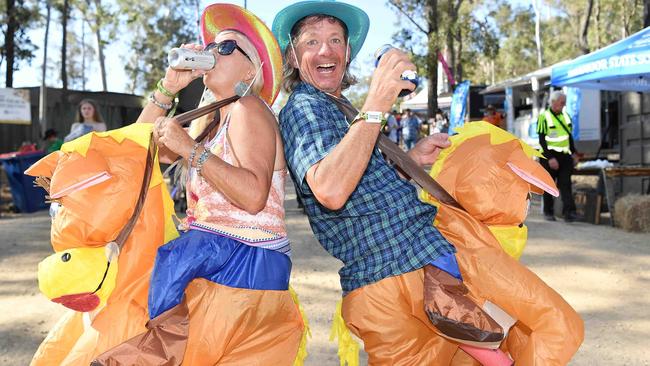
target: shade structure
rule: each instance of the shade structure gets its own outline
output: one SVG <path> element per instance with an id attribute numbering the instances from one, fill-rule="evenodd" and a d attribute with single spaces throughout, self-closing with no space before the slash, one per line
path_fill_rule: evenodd
<path id="1" fill-rule="evenodd" d="M 640 31 L 626 38 L 601 49 L 567 62 L 563 62 L 552 68 L 551 75 L 551 85 L 556 86 L 569 86 L 581 88 L 604 90 L 650 92 L 650 26 Z"/>

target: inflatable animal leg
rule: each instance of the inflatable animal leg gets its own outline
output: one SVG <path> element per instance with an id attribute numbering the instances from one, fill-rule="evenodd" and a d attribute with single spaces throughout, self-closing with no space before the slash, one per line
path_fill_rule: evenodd
<path id="1" fill-rule="evenodd" d="M 364 341 L 364 347 L 369 357 L 369 365 L 448 365 L 457 348 L 456 344 L 450 342 L 439 336 L 424 311 L 423 288 L 424 270 L 420 269 L 415 271 L 385 279 L 358 289 L 345 296 L 343 300 L 342 314 L 349 329 Z"/>

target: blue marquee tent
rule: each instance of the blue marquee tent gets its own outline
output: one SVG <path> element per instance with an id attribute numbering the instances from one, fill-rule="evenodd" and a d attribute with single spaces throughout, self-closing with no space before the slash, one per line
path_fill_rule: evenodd
<path id="1" fill-rule="evenodd" d="M 567 62 L 561 63 L 551 69 L 551 85 L 604 90 L 650 92 L 650 26 L 626 38 L 601 49 Z"/>

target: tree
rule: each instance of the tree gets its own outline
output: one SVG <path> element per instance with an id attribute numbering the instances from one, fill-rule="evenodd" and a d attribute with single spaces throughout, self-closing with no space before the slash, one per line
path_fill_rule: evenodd
<path id="1" fill-rule="evenodd" d="M 101 0 L 82 0 L 78 2 L 77 6 L 84 20 L 89 26 L 95 36 L 97 47 L 97 59 L 99 63 L 103 91 L 107 91 L 107 81 L 104 51 L 108 44 L 107 39 L 114 39 L 115 35 L 115 25 L 117 22 L 116 15 L 107 4 L 103 4 Z M 107 32 L 107 37 L 102 37 L 102 31 Z"/>
<path id="2" fill-rule="evenodd" d="M 4 42 L 0 48 L 0 64 L 6 61 L 5 83 L 7 87 L 13 87 L 13 72 L 17 70 L 18 64 L 22 61 L 26 61 L 31 64 L 36 48 L 26 32 L 33 27 L 37 21 L 39 17 L 35 7 L 31 7 L 22 0 L 5 0 L 1 18 L 0 19 L 1 28 L 4 35 Z"/>
<path id="3" fill-rule="evenodd" d="M 438 55 L 440 51 L 439 32 L 439 21 L 438 0 L 390 0 L 389 3 L 401 14 L 408 19 L 415 29 L 425 35 L 426 41 L 426 50 L 423 55 L 425 62 L 425 70 L 419 70 L 419 75 L 425 75 L 428 82 L 428 118 L 433 118 L 438 107 L 437 102 L 437 89 Z"/>
<path id="4" fill-rule="evenodd" d="M 134 9 L 130 0 L 118 0 L 120 11 L 126 18 L 125 22 L 132 36 L 130 44 L 131 49 L 136 50 L 132 55 L 125 68 L 131 83 L 129 87 L 132 93 L 151 90 L 164 74 L 167 64 L 167 54 L 170 49 L 184 43 L 195 42 L 197 29 L 195 15 L 192 10 L 195 6 L 195 0 L 183 0 L 179 1 L 163 0 L 146 0 L 138 3 L 138 8 Z"/>

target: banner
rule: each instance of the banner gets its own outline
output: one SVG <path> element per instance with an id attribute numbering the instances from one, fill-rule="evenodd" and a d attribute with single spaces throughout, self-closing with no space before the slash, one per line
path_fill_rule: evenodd
<path id="1" fill-rule="evenodd" d="M 512 87 L 506 87 L 505 92 L 504 109 L 506 116 L 506 121 L 507 131 L 513 133 L 514 129 L 514 123 L 515 119 L 514 112 L 513 95 L 513 91 Z"/>
<path id="2" fill-rule="evenodd" d="M 450 119 L 449 134 L 451 135 L 455 134 L 455 128 L 459 127 L 463 125 L 467 109 L 467 101 L 469 93 L 470 82 L 471 81 L 467 80 L 457 84 L 453 94 L 450 111 Z"/>
<path id="3" fill-rule="evenodd" d="M 581 96 L 581 91 L 579 88 L 571 87 L 565 87 L 566 101 L 565 110 L 571 119 L 572 125 L 572 133 L 574 140 L 580 140 L 580 111 L 582 95 Z"/>
<path id="4" fill-rule="evenodd" d="M 0 123 L 11 124 L 23 124 L 27 125 L 31 124 L 31 106 L 29 92 L 28 90 L 20 90 L 9 88 L 0 88 Z"/>

